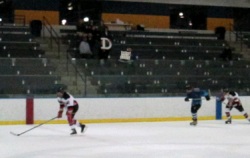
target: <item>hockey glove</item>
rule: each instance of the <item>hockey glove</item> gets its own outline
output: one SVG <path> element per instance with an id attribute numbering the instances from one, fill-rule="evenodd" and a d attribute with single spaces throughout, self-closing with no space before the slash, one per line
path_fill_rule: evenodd
<path id="1" fill-rule="evenodd" d="M 60 110 L 59 112 L 58 110 L 58 113 L 57 118 L 62 118 L 62 113 L 64 112 Z"/>
<path id="2" fill-rule="evenodd" d="M 189 100 L 189 98 L 186 97 L 185 100 L 187 103 Z"/>
<path id="3" fill-rule="evenodd" d="M 210 100 L 210 96 L 205 96 L 206 100 L 209 101 Z"/>

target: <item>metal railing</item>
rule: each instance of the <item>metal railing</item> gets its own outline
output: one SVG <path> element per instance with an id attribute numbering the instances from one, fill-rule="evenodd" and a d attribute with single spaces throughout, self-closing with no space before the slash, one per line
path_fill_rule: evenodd
<path id="1" fill-rule="evenodd" d="M 237 30 L 235 30 L 235 25 L 231 23 L 228 25 L 230 25 L 229 29 L 230 27 L 229 34 L 229 40 L 231 43 L 233 34 L 236 38 L 236 42 L 239 42 L 240 44 L 240 51 L 242 52 L 243 51 L 244 37 L 243 33 L 242 33 L 241 29 Z"/>
<path id="2" fill-rule="evenodd" d="M 75 58 L 72 58 L 71 61 L 71 63 L 75 71 L 75 78 L 76 90 L 78 90 L 78 77 L 80 77 L 80 78 L 83 82 L 84 83 L 84 87 L 81 87 L 84 89 L 83 94 L 84 97 L 88 96 L 87 95 L 87 76 L 84 74 L 83 73 L 79 68 L 79 64 L 78 66 L 77 61 Z M 68 61 L 69 63 L 69 60 Z"/>
<path id="3" fill-rule="evenodd" d="M 45 30 L 47 30 L 49 34 L 50 38 L 50 47 L 53 48 L 53 41 L 57 44 L 58 52 L 58 58 L 60 58 L 60 51 L 61 43 L 60 38 L 58 34 L 49 22 L 47 18 L 43 16 L 43 22 L 42 20 L 43 28 L 43 37 L 45 37 Z"/>

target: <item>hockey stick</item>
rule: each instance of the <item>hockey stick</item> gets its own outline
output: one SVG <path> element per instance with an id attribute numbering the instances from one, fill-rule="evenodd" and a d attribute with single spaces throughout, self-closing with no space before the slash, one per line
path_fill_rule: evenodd
<path id="1" fill-rule="evenodd" d="M 9 133 L 15 136 L 19 136 L 32 130 L 40 126 L 42 126 L 42 125 L 47 123 L 59 117 L 57 117 L 57 116 L 53 118 L 42 123 L 38 125 L 33 127 L 33 128 L 27 130 L 18 134 L 14 133 L 15 132 L 11 132 Z"/>
<path id="2" fill-rule="evenodd" d="M 218 96 L 214 95 L 216 96 L 212 95 L 212 94 L 209 88 L 208 90 L 208 95 L 209 95 L 211 99 L 213 99 L 217 100 L 218 98 Z"/>
<path id="3" fill-rule="evenodd" d="M 211 98 L 212 97 L 210 89 L 208 89 L 208 94 Z"/>

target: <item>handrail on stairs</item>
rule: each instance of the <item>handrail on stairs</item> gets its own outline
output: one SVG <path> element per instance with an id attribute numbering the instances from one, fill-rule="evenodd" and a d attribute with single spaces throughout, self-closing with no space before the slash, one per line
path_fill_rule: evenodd
<path id="1" fill-rule="evenodd" d="M 235 25 L 231 23 L 228 25 L 230 25 L 229 29 L 230 28 L 229 32 L 230 30 L 230 39 L 229 39 L 231 43 L 231 40 L 232 42 L 231 37 L 233 33 L 236 37 L 236 41 L 239 41 L 240 43 L 240 50 L 242 53 L 243 49 L 244 36 L 241 29 L 239 30 L 235 30 Z"/>
<path id="2" fill-rule="evenodd" d="M 86 97 L 87 95 L 87 76 L 82 74 L 80 70 L 78 69 L 77 64 L 77 59 L 75 58 L 71 58 L 71 61 L 69 61 L 69 57 L 70 58 L 68 54 L 67 57 L 67 73 L 69 68 L 68 69 L 69 64 L 71 64 L 75 70 L 75 80 L 76 80 L 75 82 L 76 86 L 76 90 L 78 90 L 78 84 L 77 79 L 79 76 L 84 83 L 84 87 L 81 88 L 84 88 L 83 96 Z"/>
<path id="3" fill-rule="evenodd" d="M 45 30 L 47 30 L 49 34 L 50 38 L 50 46 L 52 49 L 53 45 L 53 41 L 57 44 L 58 52 L 58 58 L 60 58 L 60 46 L 61 48 L 60 36 L 58 34 L 49 22 L 49 21 L 44 15 L 43 18 L 43 22 L 42 20 L 43 26 L 43 37 L 45 37 Z"/>

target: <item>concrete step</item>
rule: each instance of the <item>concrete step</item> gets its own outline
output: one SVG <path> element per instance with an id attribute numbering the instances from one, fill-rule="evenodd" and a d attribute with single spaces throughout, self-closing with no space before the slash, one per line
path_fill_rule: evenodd
<path id="1" fill-rule="evenodd" d="M 247 60 L 249 60 L 250 58 L 249 56 L 250 52 L 249 48 L 244 44 L 243 44 L 239 42 L 228 42 L 230 45 L 231 48 L 232 46 L 235 50 L 232 52 L 242 54 L 244 59 Z"/>
<path id="2" fill-rule="evenodd" d="M 69 92 L 75 95 L 78 95 L 83 96 L 85 92 L 86 91 L 90 94 L 96 94 L 97 92 L 96 87 L 91 85 L 90 81 L 87 81 L 86 86 L 85 85 L 84 80 L 76 71 L 75 67 L 72 65 L 72 61 L 71 60 L 67 60 L 67 52 L 68 46 L 66 45 L 60 45 L 60 54 L 58 54 L 58 48 L 54 41 L 53 43 L 52 41 L 52 46 L 49 39 L 47 38 L 37 38 L 38 43 L 39 42 L 42 49 L 45 50 L 45 57 L 47 57 L 53 66 L 54 65 L 56 68 L 54 73 L 62 77 L 60 83 L 66 85 Z M 84 78 L 84 74 L 79 70 L 82 76 Z M 87 89 L 85 91 L 85 86 Z"/>
<path id="3" fill-rule="evenodd" d="M 248 48 L 244 50 L 243 49 L 242 53 L 244 57 L 244 59 L 249 60 L 250 60 L 250 49 Z"/>

